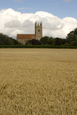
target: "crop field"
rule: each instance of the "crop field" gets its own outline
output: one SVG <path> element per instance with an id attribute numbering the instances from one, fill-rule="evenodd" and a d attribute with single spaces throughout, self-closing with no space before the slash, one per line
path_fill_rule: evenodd
<path id="1" fill-rule="evenodd" d="M 25 48 L 19 49 L 13 49 L 7 48 L 9 49 L 0 49 L 0 115 L 77 115 L 77 49 L 23 49 Z"/>

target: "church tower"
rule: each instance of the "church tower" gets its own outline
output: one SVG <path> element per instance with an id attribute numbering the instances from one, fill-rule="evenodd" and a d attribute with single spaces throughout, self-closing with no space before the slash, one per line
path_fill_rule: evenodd
<path id="1" fill-rule="evenodd" d="M 35 22 L 35 35 L 37 40 L 40 40 L 42 37 L 42 23 L 38 24 L 40 23 Z"/>

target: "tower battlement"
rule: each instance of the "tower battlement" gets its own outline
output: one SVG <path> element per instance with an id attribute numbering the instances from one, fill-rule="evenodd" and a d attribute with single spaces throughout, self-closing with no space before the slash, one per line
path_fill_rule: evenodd
<path id="1" fill-rule="evenodd" d="M 35 22 L 35 26 L 42 26 L 42 22 L 39 23 Z"/>

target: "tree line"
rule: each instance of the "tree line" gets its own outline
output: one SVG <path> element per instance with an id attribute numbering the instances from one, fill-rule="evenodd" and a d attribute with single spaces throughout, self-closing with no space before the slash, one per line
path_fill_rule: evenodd
<path id="1" fill-rule="evenodd" d="M 27 45 L 46 45 L 59 46 L 77 46 L 77 27 L 76 29 L 67 34 L 66 39 L 61 38 L 57 37 L 56 38 L 45 36 L 43 37 L 39 40 L 34 39 L 30 40 L 29 40 L 24 44 Z M 0 34 L 0 45 L 21 45 L 21 43 L 20 43 L 16 40 L 10 37 L 8 37 L 8 36 L 1 33 Z"/>
<path id="2" fill-rule="evenodd" d="M 16 40 L 11 37 L 8 37 L 8 36 L 1 33 L 0 34 L 0 45 L 20 45 L 20 43 Z"/>
<path id="3" fill-rule="evenodd" d="M 66 39 L 61 38 L 57 37 L 56 38 L 45 36 L 43 37 L 39 40 L 34 39 L 30 40 L 27 41 L 25 45 L 53 45 L 62 46 L 60 45 L 64 46 L 62 45 L 67 46 L 77 46 L 77 27 L 75 30 L 70 32 L 70 33 L 67 34 Z"/>

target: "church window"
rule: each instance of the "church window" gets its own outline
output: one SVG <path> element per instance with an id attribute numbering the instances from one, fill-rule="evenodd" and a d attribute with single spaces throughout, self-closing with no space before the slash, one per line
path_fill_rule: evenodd
<path id="1" fill-rule="evenodd" d="M 40 29 L 38 29 L 38 32 L 40 32 Z"/>

